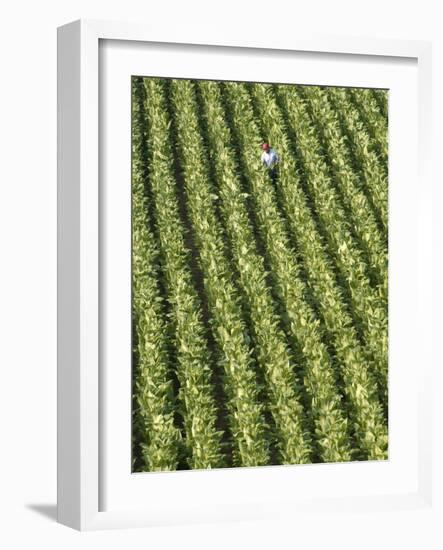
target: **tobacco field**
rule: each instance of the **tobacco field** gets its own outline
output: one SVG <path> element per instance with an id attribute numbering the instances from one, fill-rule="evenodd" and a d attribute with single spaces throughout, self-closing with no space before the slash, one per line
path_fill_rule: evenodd
<path id="1" fill-rule="evenodd" d="M 132 291 L 133 381 L 132 468 L 136 472 L 388 459 L 388 91 L 380 90 L 132 77 Z M 262 143 L 267 141 L 279 156 L 274 178 L 261 161 Z"/>

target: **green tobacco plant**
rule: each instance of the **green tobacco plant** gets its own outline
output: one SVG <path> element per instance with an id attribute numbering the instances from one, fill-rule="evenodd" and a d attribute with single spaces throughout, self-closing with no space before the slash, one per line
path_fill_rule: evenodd
<path id="1" fill-rule="evenodd" d="M 304 430 L 304 412 L 299 400 L 295 375 L 284 333 L 280 328 L 271 293 L 266 281 L 266 273 L 261 255 L 259 256 L 253 230 L 249 221 L 247 210 L 230 141 L 230 132 L 225 123 L 218 85 L 212 82 L 200 82 L 199 87 L 203 100 L 204 116 L 211 150 L 215 153 L 211 155 L 222 212 L 234 258 L 240 275 L 240 283 L 247 300 L 251 313 L 252 332 L 257 350 L 258 361 L 265 375 L 271 410 L 278 436 L 278 445 L 282 464 L 304 463 L 312 461 L 308 434 Z"/>
<path id="2" fill-rule="evenodd" d="M 221 449 L 221 433 L 216 428 L 217 412 L 213 395 L 214 391 L 212 383 L 212 358 L 209 352 L 202 318 L 201 307 L 189 267 L 190 253 L 185 247 L 184 230 L 180 219 L 173 168 L 173 160 L 170 142 L 169 123 L 164 96 L 163 83 L 157 79 L 145 79 L 146 97 L 145 106 L 149 130 L 147 144 L 150 165 L 149 180 L 155 209 L 161 255 L 163 259 L 168 301 L 171 307 L 171 321 L 173 325 L 173 340 L 177 363 L 177 374 L 180 384 L 179 395 L 185 430 L 185 442 L 189 457 L 189 465 L 192 469 L 219 467 L 223 464 Z"/>
<path id="3" fill-rule="evenodd" d="M 151 471 L 386 459 L 388 455 L 388 327 L 387 91 L 347 89 L 134 77 L 132 95 L 132 310 L 134 342 L 133 357 L 133 459 L 135 471 Z M 269 142 L 280 157 L 272 172 L 261 163 L 262 142 Z"/>
<path id="4" fill-rule="evenodd" d="M 380 113 L 388 124 L 388 94 L 389 94 L 388 90 L 375 89 L 371 89 L 372 96 L 375 100 Z"/>
<path id="5" fill-rule="evenodd" d="M 276 291 L 285 307 L 289 322 L 289 329 L 295 344 L 304 360 L 304 383 L 311 402 L 312 415 L 315 423 L 315 433 L 323 460 L 328 461 L 345 461 L 351 458 L 346 419 L 344 415 L 330 358 L 319 329 L 319 323 L 313 311 L 305 299 L 306 289 L 300 275 L 294 252 L 291 247 L 276 205 L 276 198 L 268 175 L 261 165 L 259 154 L 261 139 L 255 122 L 248 95 L 244 86 L 240 84 L 226 83 L 224 89 L 227 105 L 233 117 L 233 128 L 240 145 L 242 166 L 251 188 L 260 231 L 266 247 L 266 252 L 276 280 Z"/>
<path id="6" fill-rule="evenodd" d="M 372 139 L 371 147 L 379 156 L 384 170 L 387 174 L 388 166 L 388 135 L 387 118 L 380 111 L 377 102 L 370 89 L 348 89 L 347 93 L 351 96 L 368 133 Z M 379 91 L 386 94 L 387 92 Z"/>
<path id="7" fill-rule="evenodd" d="M 387 245 L 379 228 L 371 207 L 362 189 L 358 176 L 353 170 L 344 135 L 342 134 L 337 114 L 331 106 L 325 93 L 320 87 L 310 86 L 296 88 L 299 96 L 305 97 L 312 114 L 313 125 L 319 133 L 323 141 L 330 171 L 334 182 L 340 190 L 342 201 L 345 205 L 350 224 L 356 233 L 361 248 L 365 253 L 368 260 L 368 266 L 379 288 L 382 299 L 387 303 L 388 280 L 387 267 Z"/>
<path id="8" fill-rule="evenodd" d="M 302 255 L 309 282 L 316 298 L 325 325 L 331 336 L 341 369 L 345 394 L 349 403 L 355 436 L 363 453 L 370 458 L 385 458 L 387 450 L 387 429 L 382 413 L 376 384 L 366 365 L 367 361 L 358 339 L 352 320 L 347 311 L 342 292 L 337 285 L 334 273 L 328 260 L 321 237 L 318 233 L 299 179 L 297 169 L 284 128 L 282 116 L 279 110 L 271 86 L 257 84 L 252 87 L 252 93 L 261 107 L 262 121 L 268 137 L 280 153 L 279 182 L 288 223 Z M 253 113 L 250 97 L 245 87 L 242 92 L 244 99 L 243 112 L 249 111 L 249 127 L 253 127 Z M 316 151 L 311 147 L 309 153 Z"/>
<path id="9" fill-rule="evenodd" d="M 257 382 L 251 359 L 250 339 L 242 317 L 237 291 L 231 279 L 230 267 L 225 255 L 221 229 L 215 211 L 215 199 L 208 184 L 209 176 L 205 160 L 203 141 L 199 131 L 195 94 L 192 82 L 184 80 L 172 80 L 171 85 L 171 97 L 175 112 L 175 122 L 178 140 L 178 147 L 189 211 L 199 250 L 201 267 L 205 278 L 205 288 L 214 323 L 214 336 L 221 350 L 220 361 L 226 376 L 226 391 L 228 398 L 229 419 L 235 454 L 234 463 L 246 466 L 262 465 L 269 463 L 269 443 L 265 436 L 265 422 L 263 414 L 263 406 L 260 402 Z"/>
<path id="10" fill-rule="evenodd" d="M 387 309 L 385 297 L 371 287 L 367 266 L 349 228 L 349 222 L 330 177 L 328 169 L 321 151 L 321 147 L 305 104 L 294 86 L 279 87 L 278 94 L 285 108 L 288 123 L 297 137 L 297 146 L 303 166 L 306 184 L 325 234 L 329 253 L 334 259 L 346 287 L 352 306 L 353 314 L 360 323 L 366 346 L 373 360 L 373 368 L 380 379 L 380 386 L 384 389 L 383 400 L 387 404 L 388 338 Z M 254 87 L 254 93 L 260 105 L 267 105 L 265 126 L 270 130 L 272 126 L 277 133 L 282 123 L 282 117 L 273 98 L 272 87 L 262 85 Z"/>
<path id="11" fill-rule="evenodd" d="M 174 426 L 174 399 L 171 374 L 167 359 L 166 321 L 162 312 L 161 297 L 158 286 L 158 254 L 153 236 L 148 228 L 146 203 L 144 193 L 144 181 L 146 170 L 143 161 L 142 151 L 144 135 L 142 130 L 144 123 L 140 110 L 142 98 L 140 81 L 135 80 L 133 86 L 133 97 L 132 110 L 133 120 L 132 151 L 133 155 L 132 170 L 132 267 L 133 315 L 138 344 L 137 348 L 138 362 L 134 370 L 134 388 L 137 406 L 136 411 L 140 421 L 142 456 L 145 469 L 152 471 L 173 470 L 177 469 L 179 446 L 181 440 L 180 431 Z"/>
<path id="12" fill-rule="evenodd" d="M 357 109 L 349 99 L 345 90 L 338 88 L 328 88 L 327 93 L 328 97 L 339 116 L 340 122 L 346 133 L 349 145 L 349 149 L 353 155 L 358 172 L 362 179 L 364 187 L 369 199 L 373 205 L 379 221 L 385 233 L 385 237 L 387 240 L 388 228 L 388 188 L 387 175 L 381 164 L 377 155 L 371 148 L 371 138 L 365 129 Z"/>

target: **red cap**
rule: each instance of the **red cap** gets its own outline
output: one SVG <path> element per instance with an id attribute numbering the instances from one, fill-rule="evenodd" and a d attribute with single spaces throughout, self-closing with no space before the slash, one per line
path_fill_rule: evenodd
<path id="1" fill-rule="evenodd" d="M 262 145 L 262 149 L 265 150 L 269 149 L 269 144 L 267 143 L 263 143 Z"/>

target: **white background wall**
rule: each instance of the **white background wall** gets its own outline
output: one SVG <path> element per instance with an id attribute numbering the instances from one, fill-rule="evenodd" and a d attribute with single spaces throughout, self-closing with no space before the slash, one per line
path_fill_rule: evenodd
<path id="1" fill-rule="evenodd" d="M 55 523 L 56 473 L 56 74 L 56 27 L 79 17 L 145 21 L 156 19 L 191 28 L 202 25 L 241 29 L 256 26 L 266 34 L 296 33 L 298 28 L 311 27 L 313 31 L 322 33 L 424 39 L 435 40 L 435 92 L 440 101 L 435 102 L 435 144 L 442 151 L 442 113 L 440 104 L 443 97 L 443 22 L 438 0 L 403 1 L 373 0 L 307 0 L 303 2 L 278 0 L 226 0 L 215 2 L 167 0 L 156 2 L 145 0 L 66 0 L 58 2 L 17 0 L 2 5 L 1 16 L 0 153 L 0 246 L 2 262 L 0 272 L 0 371 L 2 378 L 0 389 L 0 519 L 0 544 L 4 549 L 27 548 L 61 549 L 106 547 L 111 548 L 185 549 L 216 548 L 298 548 L 297 531 L 301 528 L 296 517 L 291 525 L 275 523 L 243 524 L 79 534 Z M 302 548 L 327 548 L 332 531 L 343 533 L 343 548 L 396 548 L 396 535 L 385 535 L 381 518 L 354 517 L 362 526 L 361 541 L 346 540 L 346 521 L 326 517 L 318 520 L 318 528 L 313 528 L 311 543 Z M 417 530 L 407 514 L 396 521 L 412 548 L 442 548 L 430 540 L 430 532 Z M 443 183 L 441 168 L 436 165 L 435 178 Z M 443 244 L 440 230 L 437 235 L 438 245 Z M 436 278 L 442 281 L 440 264 Z"/>

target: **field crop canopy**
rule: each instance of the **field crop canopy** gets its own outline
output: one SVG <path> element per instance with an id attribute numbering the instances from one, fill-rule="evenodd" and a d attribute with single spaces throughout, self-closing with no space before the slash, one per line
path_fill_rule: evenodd
<path id="1" fill-rule="evenodd" d="M 351 461 L 386 460 L 388 449 L 388 91 L 382 90 L 132 77 L 132 273 L 133 377 L 132 470 L 138 472 Z"/>

